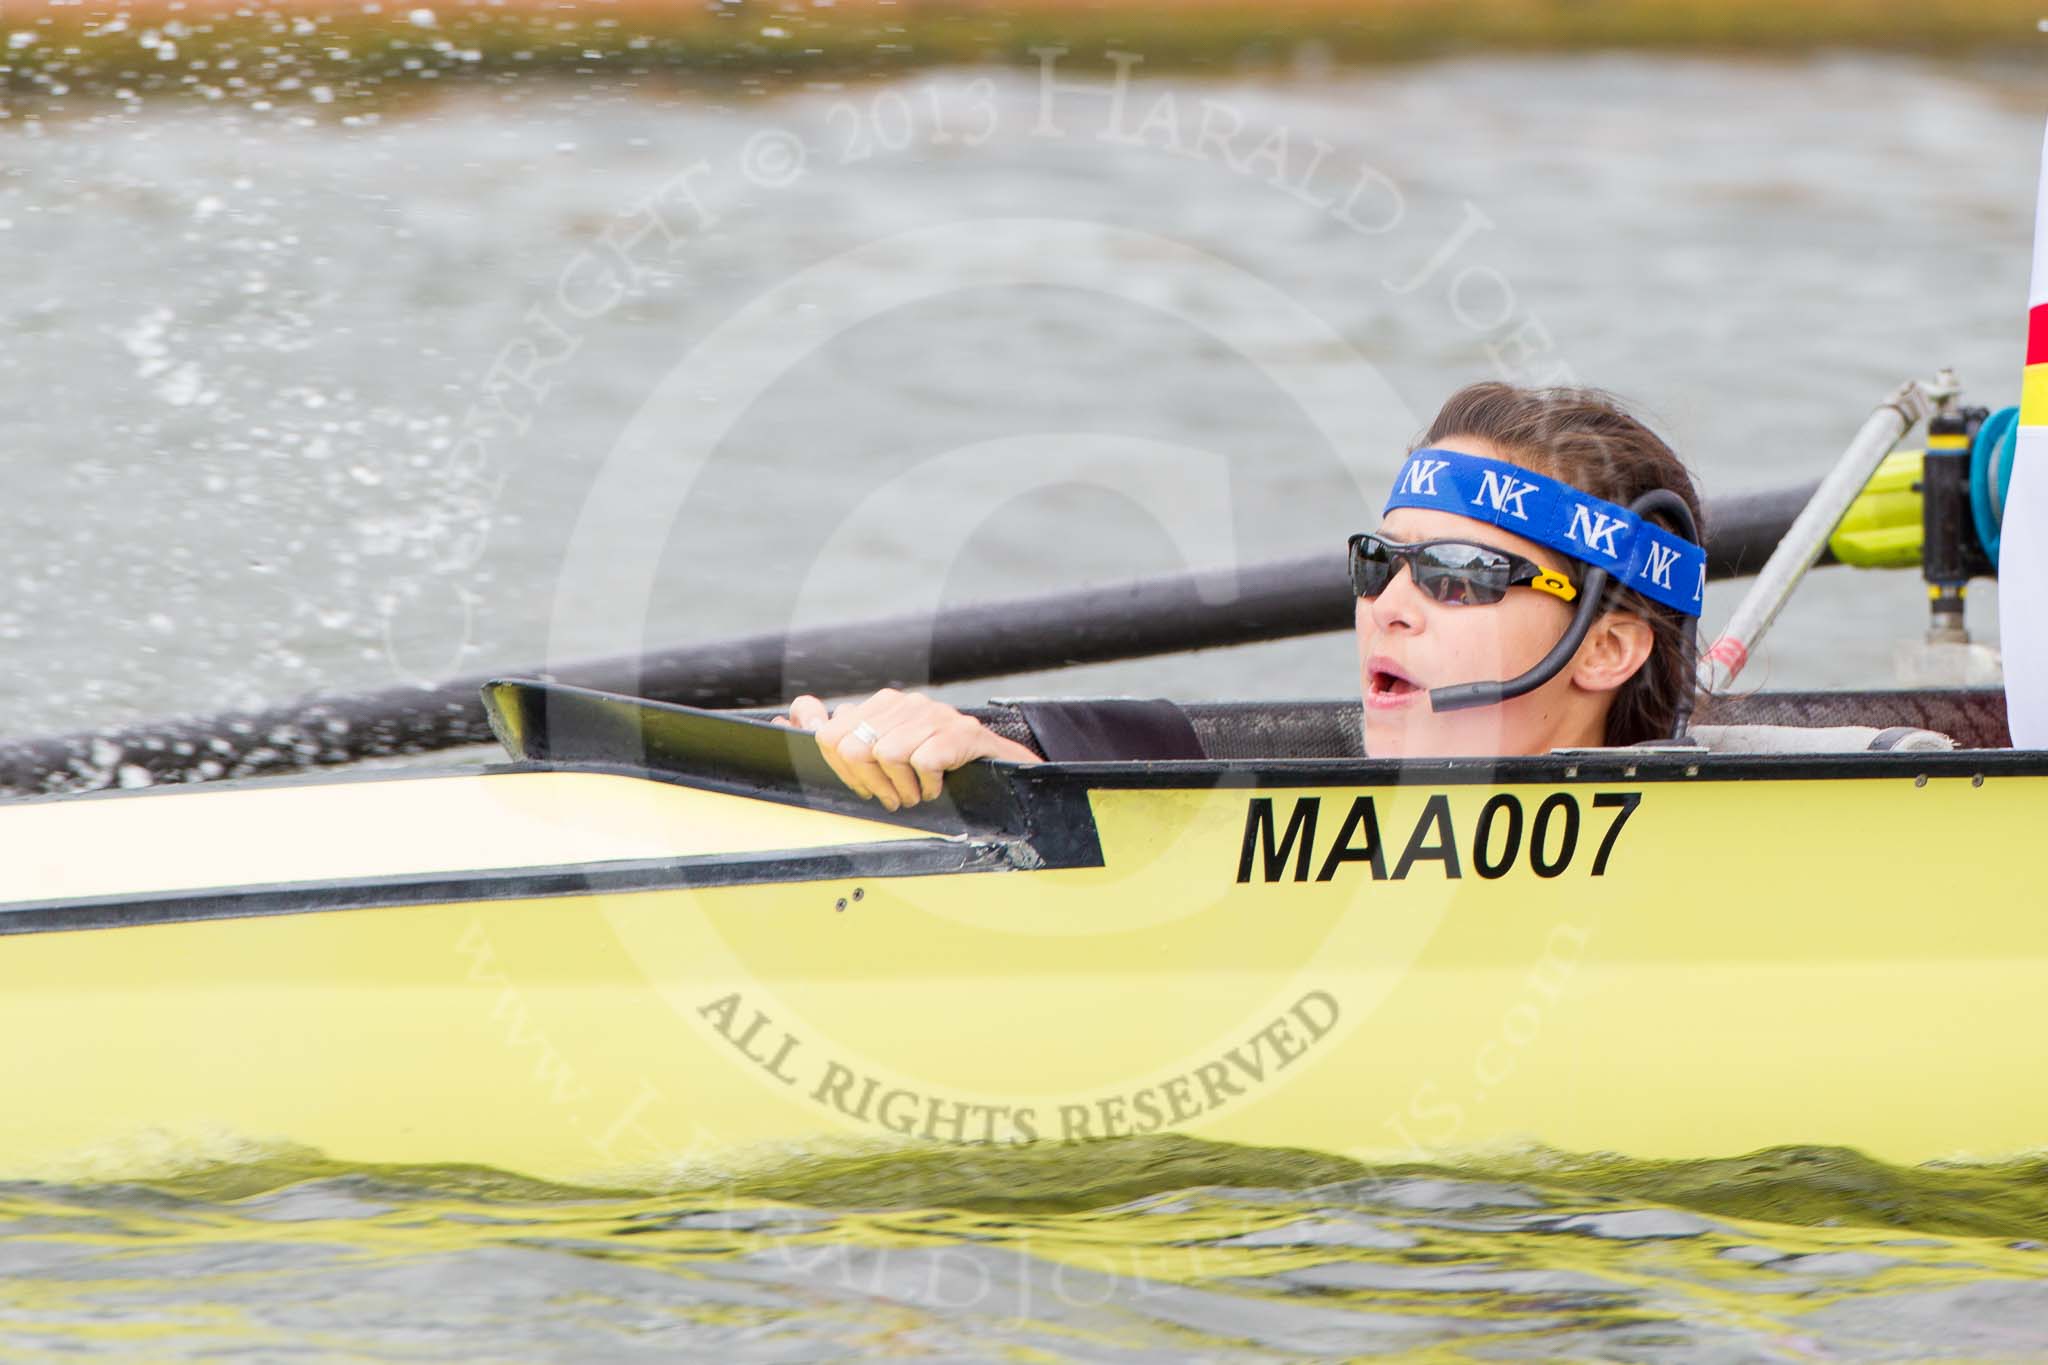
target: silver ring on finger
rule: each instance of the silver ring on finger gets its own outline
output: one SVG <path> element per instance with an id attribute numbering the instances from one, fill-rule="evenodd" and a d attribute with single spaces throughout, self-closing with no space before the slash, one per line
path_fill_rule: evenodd
<path id="1" fill-rule="evenodd" d="M 880 738 L 880 733 L 869 722 L 863 721 L 856 725 L 849 736 L 859 740 L 872 751 Z"/>

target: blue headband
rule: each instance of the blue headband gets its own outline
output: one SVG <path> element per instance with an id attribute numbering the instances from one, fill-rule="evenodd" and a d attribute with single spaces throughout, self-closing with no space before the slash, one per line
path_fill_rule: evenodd
<path id="1" fill-rule="evenodd" d="M 1384 510 L 1415 506 L 1483 521 L 1607 571 L 1618 584 L 1695 618 L 1702 613 L 1706 572 L 1705 550 L 1617 506 L 1535 472 L 1505 462 L 1442 449 L 1416 450 L 1402 467 Z"/>

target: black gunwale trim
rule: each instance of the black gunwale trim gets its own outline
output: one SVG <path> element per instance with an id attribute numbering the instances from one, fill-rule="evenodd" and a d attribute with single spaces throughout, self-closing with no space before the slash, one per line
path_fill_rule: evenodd
<path id="1" fill-rule="evenodd" d="M 1484 785 L 1516 786 L 1632 782 L 1828 781 L 1912 778 L 2021 777 L 2048 776 L 2048 750 L 1863 751 L 1820 754 L 1717 754 L 1694 750 L 1620 750 L 1577 751 L 1528 757 L 1407 760 L 1354 758 L 1049 764 L 1015 768 L 1011 779 L 1023 792 L 1077 786 L 1100 790 L 1214 787 L 1236 789 L 1332 786 L 1385 788 Z"/>
<path id="2" fill-rule="evenodd" d="M 255 885 L 41 901 L 0 908 L 0 935 L 88 930 L 153 924 L 404 907 L 430 903 L 544 899 L 593 894 L 632 894 L 681 889 L 1002 871 L 1016 866 L 1010 843 L 935 838 L 821 847 L 796 853 L 779 851 L 441 873 Z"/>

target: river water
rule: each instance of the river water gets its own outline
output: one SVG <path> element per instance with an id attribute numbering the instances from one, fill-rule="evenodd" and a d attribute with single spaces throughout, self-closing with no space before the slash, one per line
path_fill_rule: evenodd
<path id="1" fill-rule="evenodd" d="M 94 1348 L 154 1358 L 809 1361 L 875 1358 L 1048 1361 L 1569 1360 L 1660 1362 L 2039 1360 L 2048 1347 L 2048 1229 L 2041 1164 L 1897 1171 L 1841 1151 L 1787 1148 L 1730 1161 L 1656 1165 L 1526 1154 L 1456 1168 L 1371 1171 L 1303 1153 L 1251 1151 L 1159 1137 L 1073 1148 L 907 1153 L 794 1160 L 732 1179 L 652 1193 L 551 1188 L 468 1168 L 355 1170 L 288 1156 L 145 1183 L 2 1189 L 0 1350 L 27 1358 Z"/>
<path id="2" fill-rule="evenodd" d="M 1756 63 L 1594 56 L 1457 62 L 1275 81 L 1106 80 L 1064 71 L 943 71 L 894 83 L 805 90 L 636 88 L 618 81 L 512 83 L 382 106 L 177 102 L 17 112 L 0 138 L 0 242 L 17 268 L 0 277 L 0 374 L 10 415 L 0 457 L 6 730 L 19 735 L 703 639 L 1306 552 L 1370 523 L 1399 454 L 1454 386 L 1492 375 L 1598 383 L 1641 405 L 1715 494 L 1816 478 L 1897 382 L 1953 364 L 1978 402 L 2016 402 L 2040 127 L 2032 71 L 1860 57 Z M 1925 611 L 1912 575 L 1822 572 L 1751 665 L 1753 685 L 1880 683 Z M 1202 696 L 1340 695 L 1356 685 L 1342 635 L 957 688 L 958 697 L 1055 690 Z M 1981 591 L 1972 625 L 1995 639 L 1994 603 Z M 1710 598 L 1710 627 L 1740 588 Z"/>
<path id="3" fill-rule="evenodd" d="M 1600 383 L 1641 405 L 1689 459 L 1710 494 L 1813 479 L 1898 381 L 1953 364 L 1980 403 L 2016 399 L 2041 101 L 2032 71 L 1842 56 L 1766 64 L 1591 55 L 1219 81 L 980 70 L 805 91 L 509 82 L 380 105 L 173 102 L 13 111 L 0 136 L 0 382 L 5 391 L 0 692 L 17 735 L 240 704 L 1307 552 L 1366 524 L 1406 442 L 1454 386 L 1491 375 Z M 806 1360 L 887 1354 L 946 1359 L 2032 1359 L 2048 1353 L 2048 1193 L 2039 1164 L 1894 1170 L 1845 1152 L 1792 1151 L 1665 1167 L 1523 1152 L 1440 1170 L 1364 1170 L 1332 1159 L 1158 1141 L 1034 1152 L 817 1157 L 676 1189 L 561 1191 L 486 1172 L 359 1170 L 296 1153 L 115 1183 L 5 1187 L 3 1350 L 28 1357 L 93 1347 L 157 1357 Z M 1825 571 L 1806 587 L 1751 668 L 1770 685 L 1882 682 L 1925 608 L 1913 576 Z M 956 697 L 1059 689 L 1206 696 L 1338 695 L 1353 686 L 1349 640 L 1338 636 L 953 688 Z"/>

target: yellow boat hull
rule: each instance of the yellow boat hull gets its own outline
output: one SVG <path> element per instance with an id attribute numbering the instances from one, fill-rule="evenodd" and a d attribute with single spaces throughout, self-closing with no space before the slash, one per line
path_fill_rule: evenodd
<path id="1" fill-rule="evenodd" d="M 0 836 L 19 856 L 0 937 L 0 1176 L 112 1175 L 289 1143 L 352 1162 L 475 1162 L 549 1178 L 603 1182 L 821 1142 L 1054 1142 L 1160 1130 L 1384 1159 L 1522 1142 L 1655 1158 L 1729 1154 L 1779 1143 L 1843 1144 L 1893 1162 L 2018 1152 L 2048 1144 L 2048 1095 L 2032 1082 L 2048 1063 L 2048 895 L 2031 869 L 2031 838 L 2048 825 L 2048 762 L 2008 753 L 1731 762 L 1617 755 L 1500 765 L 1175 765 L 1023 770 L 1014 778 L 1089 828 L 1058 858 L 1042 829 L 1009 844 L 611 772 L 546 769 L 146 793 L 0 806 Z"/>

